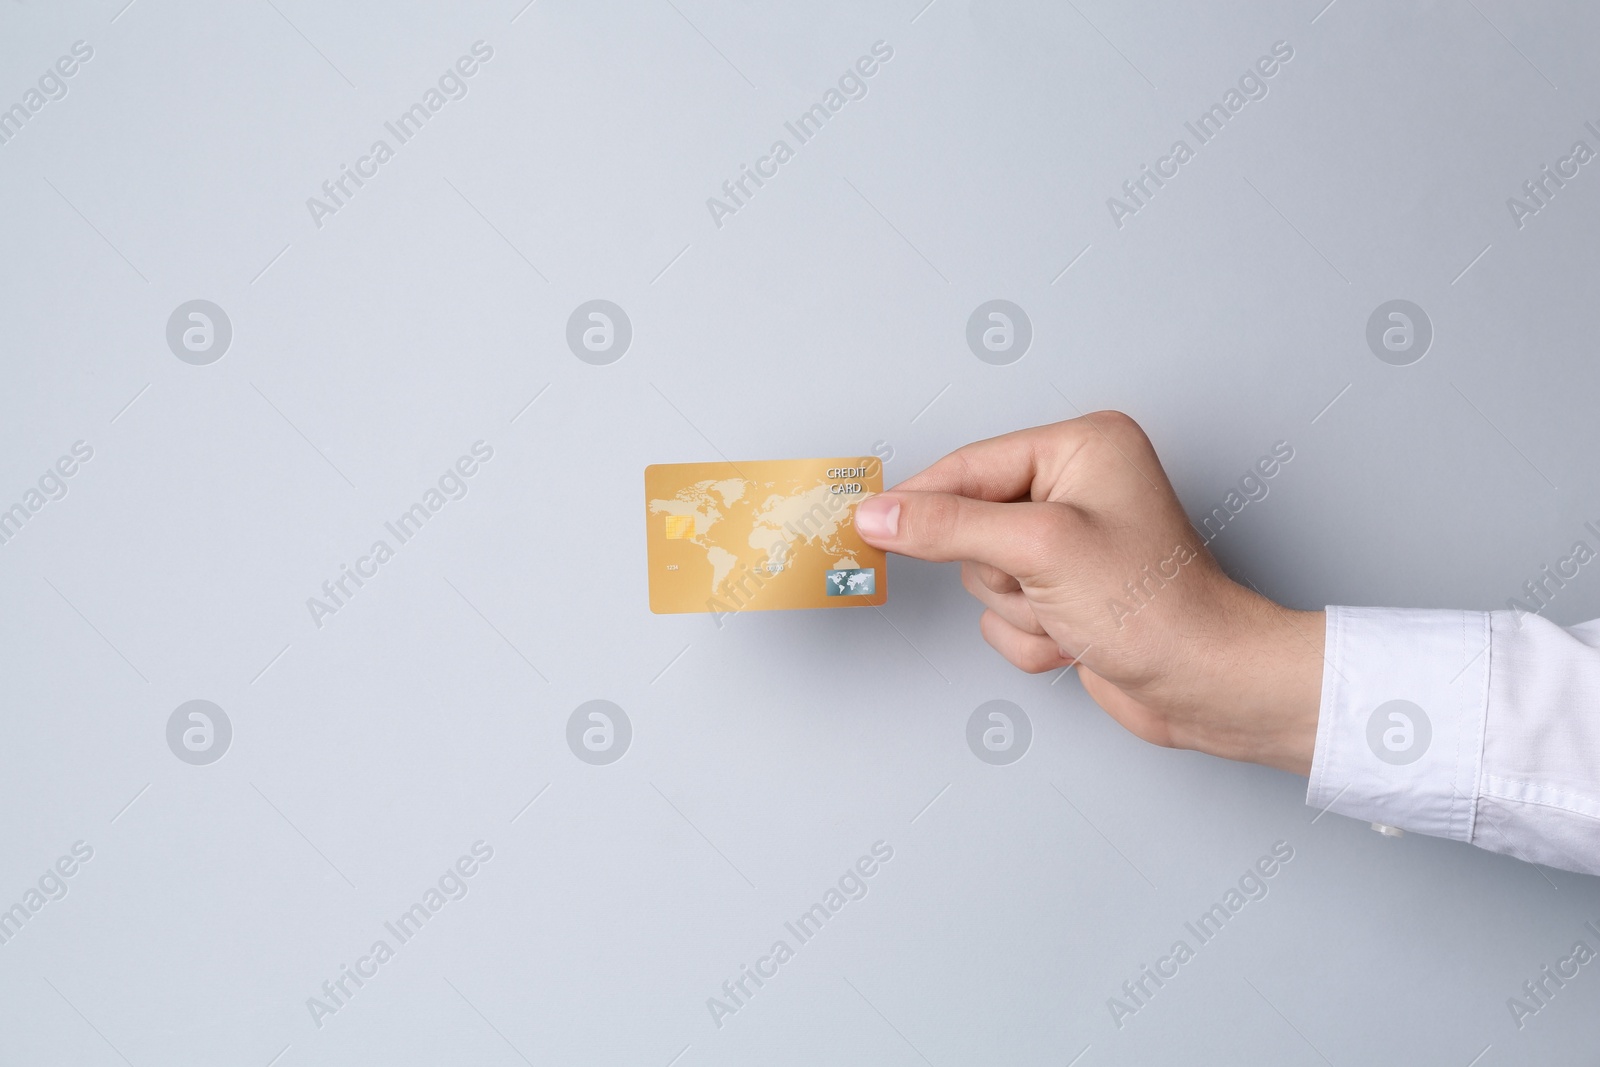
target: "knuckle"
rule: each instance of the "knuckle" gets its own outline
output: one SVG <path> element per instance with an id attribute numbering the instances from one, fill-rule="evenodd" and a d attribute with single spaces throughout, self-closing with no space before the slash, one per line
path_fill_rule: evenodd
<path id="1" fill-rule="evenodd" d="M 979 565 L 971 562 L 964 562 L 961 567 L 961 579 L 964 589 L 970 594 L 981 599 L 984 584 L 978 572 Z"/>
<path id="2" fill-rule="evenodd" d="M 1094 413 L 1088 417 L 1093 427 L 1090 443 L 1109 455 L 1120 455 L 1121 459 L 1139 458 L 1153 453 L 1153 448 L 1146 433 L 1137 421 L 1125 413 L 1118 410 L 1107 410 Z"/>
<path id="3" fill-rule="evenodd" d="M 1052 561 L 1058 553 L 1060 543 L 1066 531 L 1067 517 L 1062 510 L 1054 508 L 1030 509 L 1018 519 L 1014 532 L 1016 550 L 1020 558 L 1036 569 L 1044 567 Z"/>
<path id="4" fill-rule="evenodd" d="M 960 522 L 960 506 L 957 498 L 936 494 L 921 502 L 921 506 L 904 515 L 902 521 L 907 521 L 913 538 L 918 542 L 934 545 L 947 545 L 954 537 Z"/>
<path id="5" fill-rule="evenodd" d="M 1017 632 L 997 613 L 991 609 L 985 611 L 980 620 L 980 630 L 986 642 L 1011 664 L 1026 673 L 1039 674 L 1061 666 L 1062 660 L 1059 648 L 1048 638 Z"/>
<path id="6" fill-rule="evenodd" d="M 1009 593 L 1019 590 L 1019 585 L 1014 577 L 1002 570 L 989 564 L 978 564 L 977 569 L 979 578 L 986 587 L 996 593 Z"/>
<path id="7" fill-rule="evenodd" d="M 957 471 L 957 484 L 963 494 L 970 493 L 979 481 L 978 477 L 967 449 L 963 448 L 951 453 L 948 460 Z"/>
<path id="8" fill-rule="evenodd" d="M 1024 672 L 1032 674 L 1044 673 L 1060 665 L 1061 659 L 1060 650 L 1045 638 L 1030 638 L 1013 661 Z"/>
<path id="9" fill-rule="evenodd" d="M 1104 432 L 1143 438 L 1144 432 L 1138 422 L 1130 415 L 1118 409 L 1104 409 L 1090 414 L 1088 418 Z"/>

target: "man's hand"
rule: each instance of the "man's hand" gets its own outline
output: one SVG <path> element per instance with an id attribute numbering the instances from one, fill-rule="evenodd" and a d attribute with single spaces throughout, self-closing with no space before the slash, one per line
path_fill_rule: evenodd
<path id="1" fill-rule="evenodd" d="M 1109 411 L 970 444 L 890 490 L 858 504 L 854 522 L 863 538 L 877 547 L 932 561 L 961 561 L 964 587 L 987 607 L 979 623 L 985 639 L 1015 666 L 1036 674 L 1076 663 L 1085 691 L 1123 726 L 1144 740 L 1309 774 L 1320 702 L 1324 613 L 1289 611 L 1234 582 L 1224 574 L 1187 518 L 1145 434 L 1129 416 Z"/>

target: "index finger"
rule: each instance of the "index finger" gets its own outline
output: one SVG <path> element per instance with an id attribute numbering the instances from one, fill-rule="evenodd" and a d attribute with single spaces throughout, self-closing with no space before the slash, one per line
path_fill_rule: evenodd
<path id="1" fill-rule="evenodd" d="M 1011 502 L 1031 499 L 1042 468 L 1057 468 L 1064 449 L 1075 448 L 1083 432 L 1082 419 L 1074 419 L 1059 423 L 1028 428 L 969 444 L 951 453 L 897 485 L 895 489 L 944 493 L 994 502 Z"/>

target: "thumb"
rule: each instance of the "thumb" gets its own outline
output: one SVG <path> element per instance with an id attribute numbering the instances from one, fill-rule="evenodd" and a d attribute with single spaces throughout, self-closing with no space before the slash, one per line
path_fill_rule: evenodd
<path id="1" fill-rule="evenodd" d="M 869 545 L 934 562 L 971 561 L 987 563 L 1017 577 L 1033 575 L 1047 567 L 1063 535 L 1061 506 L 1043 502 L 990 502 L 947 493 L 900 490 L 875 495 L 855 506 L 854 528 Z"/>

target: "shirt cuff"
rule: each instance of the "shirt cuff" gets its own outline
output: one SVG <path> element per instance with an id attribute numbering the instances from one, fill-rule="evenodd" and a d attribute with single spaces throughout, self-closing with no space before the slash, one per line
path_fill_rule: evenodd
<path id="1" fill-rule="evenodd" d="M 1424 834 L 1470 842 L 1473 836 L 1488 699 L 1490 616 L 1482 612 L 1364 608 L 1331 606 L 1326 609 L 1326 641 L 1318 730 L 1307 794 L 1308 806 Z"/>

